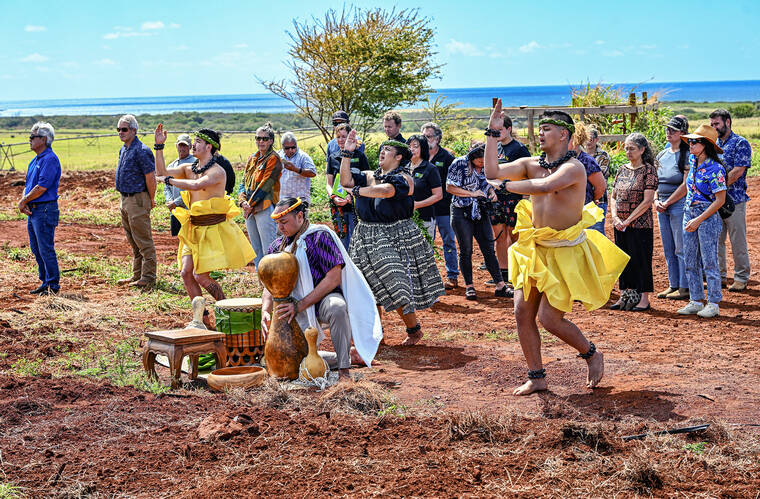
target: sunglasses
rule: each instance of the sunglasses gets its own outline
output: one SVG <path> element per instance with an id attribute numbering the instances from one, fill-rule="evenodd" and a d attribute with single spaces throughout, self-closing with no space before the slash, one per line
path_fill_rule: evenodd
<path id="1" fill-rule="evenodd" d="M 125 133 L 129 131 L 129 127 L 122 127 L 120 128 L 118 127 L 116 128 L 117 132 L 123 132 Z"/>
<path id="2" fill-rule="evenodd" d="M 283 149 L 286 150 L 293 150 L 297 149 L 297 146 L 284 146 Z"/>
<path id="3" fill-rule="evenodd" d="M 268 137 L 262 137 L 256 136 L 255 139 L 257 142 L 262 141 L 268 141 L 271 139 Z"/>
<path id="4" fill-rule="evenodd" d="M 688 139 L 688 144 L 690 145 L 699 144 L 703 144 L 702 139 Z"/>
<path id="5" fill-rule="evenodd" d="M 29 138 L 30 141 L 36 138 L 40 138 L 45 137 L 42 135 L 30 135 Z"/>

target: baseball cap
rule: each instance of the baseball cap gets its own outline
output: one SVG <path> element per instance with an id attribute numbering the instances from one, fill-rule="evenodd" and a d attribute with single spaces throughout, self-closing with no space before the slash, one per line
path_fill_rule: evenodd
<path id="1" fill-rule="evenodd" d="M 665 126 L 674 130 L 679 131 L 683 133 L 688 133 L 688 129 L 689 127 L 688 122 L 685 118 L 678 116 L 674 116 Z"/>
<path id="2" fill-rule="evenodd" d="M 176 144 L 180 144 L 181 143 L 190 146 L 192 145 L 192 141 L 190 135 L 186 134 L 181 134 L 177 137 Z"/>
<path id="3" fill-rule="evenodd" d="M 333 121 L 340 120 L 347 122 L 349 122 L 350 121 L 349 116 L 345 111 L 340 110 L 333 113 L 332 118 Z"/>

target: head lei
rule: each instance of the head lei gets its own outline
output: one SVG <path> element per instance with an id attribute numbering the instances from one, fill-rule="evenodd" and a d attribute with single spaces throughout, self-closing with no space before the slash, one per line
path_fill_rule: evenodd
<path id="1" fill-rule="evenodd" d="M 403 149 L 408 151 L 409 147 L 406 143 L 394 140 L 386 140 L 381 144 L 381 148 L 387 146 L 394 146 L 392 147 Z"/>
<path id="2" fill-rule="evenodd" d="M 204 133 L 199 131 L 194 133 L 194 135 L 215 147 L 218 150 L 220 150 L 220 144 L 216 141 Z"/>
<path id="3" fill-rule="evenodd" d="M 549 124 L 561 127 L 567 129 L 571 136 L 575 132 L 575 128 L 573 124 L 560 120 L 549 118 L 543 118 L 539 120 L 539 126 Z"/>
<path id="4" fill-rule="evenodd" d="M 296 202 L 292 205 L 286 209 L 278 213 L 273 213 L 269 216 L 274 220 L 276 220 L 292 212 L 298 207 L 302 205 L 302 201 L 300 197 L 298 197 Z"/>

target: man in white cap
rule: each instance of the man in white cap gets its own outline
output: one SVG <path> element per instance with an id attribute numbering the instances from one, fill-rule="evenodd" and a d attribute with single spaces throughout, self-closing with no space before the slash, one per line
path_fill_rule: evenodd
<path id="1" fill-rule="evenodd" d="M 167 167 L 172 168 L 185 164 L 192 164 L 196 158 L 190 152 L 192 141 L 190 135 L 186 134 L 180 134 L 177 138 L 175 145 L 178 153 L 178 158 Z M 164 184 L 164 195 L 167 206 L 170 212 L 177 207 L 187 208 L 181 197 L 181 190 L 173 185 Z M 171 235 L 176 237 L 179 232 L 181 225 L 178 219 L 170 214 L 171 220 Z"/>

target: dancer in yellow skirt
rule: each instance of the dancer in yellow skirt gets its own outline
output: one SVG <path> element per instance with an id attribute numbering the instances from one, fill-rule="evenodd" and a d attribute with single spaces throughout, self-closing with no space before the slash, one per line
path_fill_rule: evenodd
<path id="1" fill-rule="evenodd" d="M 226 172 L 216 161 L 215 153 L 220 149 L 219 135 L 211 129 L 202 129 L 197 132 L 192 148 L 196 161 L 191 164 L 184 164 L 171 168 L 166 168 L 162 150 L 168 134 L 160 123 L 155 132 L 156 166 L 157 180 L 182 189 L 182 199 L 190 209 L 177 207 L 171 212 L 180 222 L 178 259 L 184 284 L 191 299 L 202 294 L 201 287 L 205 288 L 216 301 L 226 299 L 221 287 L 209 274 L 212 270 L 234 269 L 246 266 L 256 255 L 246 237 L 233 220 L 241 212 L 232 199 L 225 195 Z M 204 323 L 211 329 L 208 311 L 204 311 Z"/>
<path id="2" fill-rule="evenodd" d="M 513 162 L 499 165 L 497 155 L 498 138 L 504 122 L 501 101 L 497 100 L 486 133 L 485 169 L 488 180 L 510 180 L 505 183 L 507 191 L 531 196 L 531 201 L 523 200 L 518 204 L 516 232 L 519 240 L 509 249 L 509 275 L 515 290 L 515 314 L 520 343 L 528 365 L 528 381 L 513 391 L 516 396 L 547 389 L 541 354 L 541 342 L 536 320 L 540 321 L 544 328 L 577 350 L 588 365 L 587 387 L 594 389 L 602 378 L 604 370 L 603 354 L 564 315 L 571 310 L 573 301 L 581 301 L 588 311 L 598 308 L 608 301 L 611 289 L 630 258 L 601 234 L 587 229 L 602 218 L 604 212 L 592 203 L 584 207 L 586 180 L 585 169 L 568 147 L 574 128 L 573 118 L 561 111 L 543 113 L 539 122 L 539 140 L 543 152 L 540 157 L 522 158 Z"/>

